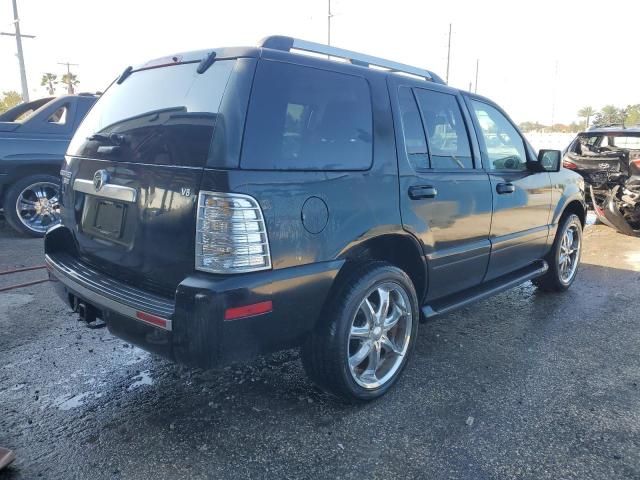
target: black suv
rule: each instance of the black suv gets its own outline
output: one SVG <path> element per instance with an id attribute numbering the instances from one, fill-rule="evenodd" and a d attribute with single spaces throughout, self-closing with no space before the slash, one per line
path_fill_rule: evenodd
<path id="1" fill-rule="evenodd" d="M 181 363 L 203 367 L 301 345 L 305 371 L 323 388 L 349 400 L 369 400 L 384 394 L 400 376 L 415 342 L 419 320 L 437 315 L 532 279 L 543 290 L 566 290 L 573 282 L 578 267 L 585 214 L 583 181 L 578 174 L 560 168 L 560 151 L 541 151 L 538 157 L 506 114 L 490 100 L 448 87 L 433 73 L 386 60 L 286 37 L 268 37 L 256 48 L 227 48 L 171 56 L 126 69 L 90 111 L 71 143 L 62 173 L 62 223 L 49 231 L 45 239 L 46 263 L 61 295 L 89 323 L 104 321 L 114 334 Z"/>

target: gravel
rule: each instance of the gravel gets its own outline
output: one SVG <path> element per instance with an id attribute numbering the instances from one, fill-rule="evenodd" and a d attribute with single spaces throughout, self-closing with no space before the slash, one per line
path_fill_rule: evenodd
<path id="1" fill-rule="evenodd" d="M 640 293 L 640 239 L 626 237 L 600 225 L 587 227 L 582 268 L 574 287 L 565 294 L 541 294 L 529 283 L 478 304 L 421 325 L 413 357 L 402 379 L 386 397 L 364 406 L 346 406 L 318 390 L 305 378 L 297 352 L 288 351 L 211 371 L 189 369 L 161 360 L 112 336 L 105 330 L 90 330 L 77 321 L 54 294 L 48 283 L 0 293 L 0 445 L 15 449 L 18 460 L 0 475 L 0 479 L 292 478 L 577 479 L 640 478 L 640 328 L 638 313 Z M 0 225 L 0 270 L 42 264 L 42 240 L 19 238 Z M 43 270 L 0 278 L 0 286 L 44 278 Z"/>

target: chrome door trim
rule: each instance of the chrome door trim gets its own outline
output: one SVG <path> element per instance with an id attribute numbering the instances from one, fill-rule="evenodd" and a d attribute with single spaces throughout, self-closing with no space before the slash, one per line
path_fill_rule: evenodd
<path id="1" fill-rule="evenodd" d="M 137 198 L 137 191 L 135 188 L 112 184 L 105 184 L 97 191 L 92 180 L 76 179 L 73 184 L 73 189 L 79 192 L 99 197 L 130 203 L 135 203 Z"/>

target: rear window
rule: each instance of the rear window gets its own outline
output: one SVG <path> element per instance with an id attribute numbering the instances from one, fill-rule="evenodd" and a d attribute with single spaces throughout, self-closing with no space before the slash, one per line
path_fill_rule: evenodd
<path id="1" fill-rule="evenodd" d="M 272 61 L 261 61 L 257 68 L 247 119 L 240 167 L 248 169 L 315 170 L 365 170 L 370 167 L 372 159 L 372 113 L 369 86 L 364 78 L 302 66 Z"/>
<path id="2" fill-rule="evenodd" d="M 206 163 L 219 108 L 229 78 L 236 60 L 216 61 L 204 74 L 197 74 L 197 63 L 175 65 L 135 72 L 121 84 L 114 83 L 87 114 L 69 146 L 68 153 L 72 155 L 126 162 L 167 165 L 203 167 Z"/>
<path id="3" fill-rule="evenodd" d="M 625 132 L 609 132 L 605 133 L 585 134 L 578 137 L 579 142 L 574 142 L 572 150 L 575 153 L 588 155 L 588 152 L 595 153 L 601 153 L 602 151 L 623 149 L 630 150 L 640 150 L 640 134 L 632 135 Z"/>

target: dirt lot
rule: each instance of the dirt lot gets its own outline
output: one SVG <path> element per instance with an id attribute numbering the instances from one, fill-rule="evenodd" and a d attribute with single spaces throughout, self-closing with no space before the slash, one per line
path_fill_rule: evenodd
<path id="1" fill-rule="evenodd" d="M 186 369 L 154 357 L 111 336 L 107 331 L 87 330 L 58 300 L 47 283 L 0 294 L 0 444 L 15 449 L 19 458 L 0 479 L 294 478 L 565 479 L 640 478 L 640 240 L 622 236 L 603 226 L 589 226 L 586 233 L 582 268 L 574 287 L 564 295 L 540 294 L 529 284 L 421 326 L 415 354 L 402 380 L 390 394 L 375 403 L 357 407 L 343 406 L 315 389 L 305 378 L 296 352 L 288 352 L 211 372 Z M 16 237 L 0 224 L 0 271 L 19 266 L 42 264 L 42 241 Z M 0 286 L 45 277 L 43 270 L 0 278 Z"/>

